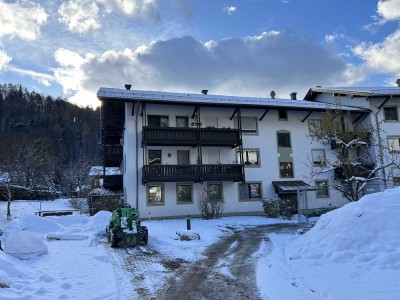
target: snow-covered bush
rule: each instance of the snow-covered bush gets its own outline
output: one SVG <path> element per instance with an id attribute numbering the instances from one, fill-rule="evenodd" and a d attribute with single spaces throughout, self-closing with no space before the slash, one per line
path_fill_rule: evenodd
<path id="1" fill-rule="evenodd" d="M 222 214 L 224 209 L 224 205 L 223 201 L 211 199 L 208 194 L 206 190 L 203 190 L 202 192 L 198 194 L 198 198 L 197 203 L 202 216 L 202 219 L 216 219 L 220 218 Z"/>
<path id="2" fill-rule="evenodd" d="M 267 217 L 272 218 L 279 218 L 290 219 L 293 215 L 297 213 L 297 201 L 294 199 L 287 199 L 273 198 L 275 199 L 269 198 L 271 199 L 263 199 L 262 203 L 264 211 Z"/>
<path id="3" fill-rule="evenodd" d="M 76 209 L 84 209 L 88 208 L 88 202 L 86 198 L 72 198 L 68 201 L 70 206 Z"/>

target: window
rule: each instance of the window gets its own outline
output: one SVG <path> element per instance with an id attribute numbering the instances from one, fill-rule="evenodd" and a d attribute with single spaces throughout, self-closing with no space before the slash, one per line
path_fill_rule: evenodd
<path id="1" fill-rule="evenodd" d="M 278 112 L 278 119 L 281 120 L 288 120 L 287 110 L 283 109 L 279 109 Z"/>
<path id="2" fill-rule="evenodd" d="M 148 164 L 151 165 L 160 165 L 162 161 L 161 158 L 161 150 L 148 150 Z"/>
<path id="3" fill-rule="evenodd" d="M 210 200 L 219 201 L 223 201 L 223 196 L 222 183 L 208 183 L 207 188 L 207 193 L 210 199 Z"/>
<path id="4" fill-rule="evenodd" d="M 256 117 L 241 117 L 241 123 L 242 133 L 245 134 L 257 134 L 258 132 L 258 121 Z M 235 120 L 235 128 L 238 128 L 238 124 L 237 123 L 238 119 L 236 117 Z"/>
<path id="5" fill-rule="evenodd" d="M 394 152 L 400 152 L 400 137 L 389 137 L 387 138 L 388 142 L 389 151 L 393 153 Z"/>
<path id="6" fill-rule="evenodd" d="M 328 181 L 324 180 L 319 180 L 315 182 L 315 185 L 317 189 L 316 192 L 316 197 L 318 198 L 329 197 L 328 188 Z"/>
<path id="7" fill-rule="evenodd" d="M 169 125 L 169 117 L 167 116 L 152 115 L 148 115 L 148 126 L 151 127 L 168 127 Z"/>
<path id="8" fill-rule="evenodd" d="M 259 167 L 260 166 L 259 155 L 259 150 L 255 149 L 243 149 L 243 162 L 245 166 Z M 237 151 L 237 162 L 240 163 L 241 163 L 241 152 L 239 151 Z"/>
<path id="9" fill-rule="evenodd" d="M 278 147 L 287 148 L 291 148 L 290 137 L 290 133 L 288 132 L 278 132 L 277 135 L 277 139 Z"/>
<path id="10" fill-rule="evenodd" d="M 257 182 L 253 182 L 255 183 L 249 183 L 239 184 L 239 194 L 240 200 L 244 200 L 255 199 L 259 200 L 262 198 L 261 193 L 261 183 Z"/>
<path id="11" fill-rule="evenodd" d="M 393 176 L 392 179 L 394 185 L 399 186 L 400 184 L 400 176 Z"/>
<path id="12" fill-rule="evenodd" d="M 324 166 L 326 163 L 325 150 L 323 149 L 313 149 L 311 150 L 312 156 L 312 162 L 314 166 Z"/>
<path id="13" fill-rule="evenodd" d="M 190 164 L 190 151 L 188 150 L 177 150 L 177 164 L 180 165 L 186 165 Z"/>
<path id="14" fill-rule="evenodd" d="M 293 166 L 292 162 L 280 162 L 279 168 L 280 170 L 280 177 L 285 178 L 293 178 Z"/>
<path id="15" fill-rule="evenodd" d="M 397 108 L 398 107 L 384 107 L 384 117 L 385 121 L 398 121 Z"/>
<path id="16" fill-rule="evenodd" d="M 188 117 L 182 116 L 176 116 L 176 127 L 187 128 L 188 126 Z"/>
<path id="17" fill-rule="evenodd" d="M 321 128 L 321 120 L 317 119 L 310 119 L 308 122 L 308 126 L 310 134 L 311 135 L 315 135 Z"/>
<path id="18" fill-rule="evenodd" d="M 190 184 L 177 184 L 177 202 L 180 203 L 192 203 L 192 185 Z"/>
<path id="19" fill-rule="evenodd" d="M 152 184 L 153 185 L 148 185 L 147 192 L 147 200 L 149 205 L 159 205 L 164 204 L 164 186 L 161 184 L 154 185 Z"/>

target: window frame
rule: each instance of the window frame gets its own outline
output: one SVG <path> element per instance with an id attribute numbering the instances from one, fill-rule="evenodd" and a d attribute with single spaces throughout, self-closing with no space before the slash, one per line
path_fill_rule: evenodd
<path id="1" fill-rule="evenodd" d="M 175 127 L 178 128 L 189 128 L 189 117 L 187 116 L 175 116 Z M 185 119 L 186 121 L 186 125 L 187 125 L 186 127 L 178 126 L 177 127 L 178 121 L 178 119 Z"/>
<path id="2" fill-rule="evenodd" d="M 315 185 L 316 189 L 315 194 L 317 199 L 324 198 L 329 198 L 329 181 L 325 179 L 320 179 L 322 180 L 315 180 Z M 319 185 L 317 184 L 323 183 L 323 182 L 327 183 L 325 184 L 326 194 L 322 195 L 318 194 L 318 192 L 322 189 L 319 189 Z"/>
<path id="3" fill-rule="evenodd" d="M 385 106 L 383 109 L 383 116 L 384 122 L 398 122 L 399 120 L 398 107 L 396 106 Z M 395 120 L 391 119 L 387 119 L 386 116 L 385 110 L 387 109 L 394 109 L 395 115 L 396 113 L 396 118 Z"/>
<path id="4" fill-rule="evenodd" d="M 288 121 L 288 110 L 286 109 L 279 109 L 277 110 L 278 114 L 278 120 L 281 121 Z M 282 112 L 284 116 L 281 115 Z"/>
<path id="5" fill-rule="evenodd" d="M 176 183 L 176 203 L 179 205 L 193 204 L 193 184 L 189 182 L 178 182 L 180 183 Z M 190 186 L 190 202 L 186 201 L 180 201 L 179 198 L 179 186 L 184 186 L 182 185 L 189 186 Z"/>
<path id="6" fill-rule="evenodd" d="M 247 181 L 244 183 L 238 183 L 238 196 L 239 202 L 243 202 L 260 201 L 263 197 L 262 182 L 260 181 Z M 250 190 L 250 185 L 252 184 L 258 184 L 259 186 L 259 191 L 260 197 L 251 197 Z M 241 198 L 241 186 L 243 185 L 248 185 L 249 192 L 250 198 Z"/>
<path id="7" fill-rule="evenodd" d="M 276 134 L 277 147 L 279 148 L 292 149 L 291 132 L 289 131 L 277 131 Z M 289 140 L 288 138 L 289 143 L 289 147 L 284 146 L 280 146 L 279 143 L 279 135 L 281 134 L 285 134 L 289 135 Z"/>
<path id="8" fill-rule="evenodd" d="M 294 169 L 293 162 L 281 161 L 279 163 L 279 174 L 280 178 L 294 178 Z M 285 164 L 283 163 L 288 164 L 292 165 L 291 166 L 291 177 L 286 176 L 282 176 L 281 168 L 281 164 Z"/>
<path id="9" fill-rule="evenodd" d="M 177 150 L 176 153 L 177 157 L 176 158 L 176 164 L 179 165 L 189 165 L 191 164 L 190 159 L 190 150 Z M 187 153 L 188 163 L 186 164 L 180 164 L 178 161 L 179 153 L 183 153 L 183 152 Z"/>
<path id="10" fill-rule="evenodd" d="M 221 189 L 221 199 L 217 199 L 214 201 L 220 202 L 224 202 L 224 195 L 223 182 L 208 182 L 207 185 L 207 195 L 209 198 L 209 186 L 212 185 L 220 185 Z"/>
<path id="11" fill-rule="evenodd" d="M 146 200 L 147 206 L 161 206 L 165 205 L 165 187 L 163 183 L 150 183 L 146 185 Z M 150 195 L 150 188 L 153 187 L 161 187 L 161 202 L 151 202 L 149 197 Z"/>
<path id="12" fill-rule="evenodd" d="M 326 166 L 326 154 L 325 149 L 318 148 L 318 150 L 316 147 L 315 149 L 311 149 L 311 155 L 312 163 L 314 167 L 322 167 Z M 319 164 L 315 164 L 315 162 L 313 152 L 315 152 L 316 151 L 321 151 L 323 153 L 323 157 L 324 161 L 320 161 L 322 162 Z"/>
<path id="13" fill-rule="evenodd" d="M 387 136 L 386 139 L 387 139 L 388 151 L 390 153 L 400 153 L 400 140 L 400 136 Z M 392 151 L 390 145 L 390 140 L 392 139 L 396 139 L 398 140 L 399 148 L 399 149 L 395 150 Z"/>
<path id="14" fill-rule="evenodd" d="M 151 114 L 147 115 L 147 121 L 148 127 L 155 128 L 164 128 L 169 127 L 169 115 L 149 115 Z M 150 126 L 149 123 L 149 117 L 157 117 L 158 119 L 158 126 Z M 161 118 L 166 118 L 167 120 L 167 126 L 161 126 Z"/>
<path id="15" fill-rule="evenodd" d="M 260 168 L 261 166 L 260 153 L 260 149 L 258 148 L 244 148 L 242 149 L 243 153 L 243 157 L 244 159 L 243 163 L 244 167 L 249 168 Z M 256 151 L 257 153 L 257 164 L 253 164 L 247 165 L 245 164 L 246 158 L 245 152 L 247 152 L 248 151 Z M 240 156 L 240 150 L 237 150 L 236 153 L 236 159 L 238 164 L 240 164 L 240 160 L 238 156 L 239 154 Z"/>
<path id="16" fill-rule="evenodd" d="M 148 149 L 147 154 L 147 164 L 150 165 L 162 165 L 162 150 L 160 149 Z M 160 163 L 156 164 L 150 164 L 150 151 L 159 151 L 160 153 Z"/>
<path id="17" fill-rule="evenodd" d="M 243 122 L 243 119 L 253 119 L 255 120 L 255 124 L 256 126 L 255 130 L 245 130 L 242 127 L 241 131 L 243 135 L 258 135 L 259 133 L 258 119 L 257 117 L 249 116 L 242 116 L 241 119 Z M 237 129 L 238 129 L 238 117 L 235 117 L 234 120 L 234 128 Z"/>

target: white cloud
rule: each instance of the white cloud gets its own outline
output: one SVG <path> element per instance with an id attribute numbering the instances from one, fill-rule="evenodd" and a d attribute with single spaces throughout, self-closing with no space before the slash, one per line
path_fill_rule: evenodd
<path id="1" fill-rule="evenodd" d="M 228 15 L 232 15 L 235 11 L 236 13 L 237 7 L 233 6 L 232 6 L 228 6 L 224 8 L 224 10 Z"/>
<path id="2" fill-rule="evenodd" d="M 11 57 L 7 55 L 7 53 L 1 50 L 0 51 L 0 71 L 4 70 L 9 63 L 12 59 Z"/>
<path id="3" fill-rule="evenodd" d="M 10 65 L 8 67 L 7 65 L 7 70 L 21 75 L 28 76 L 40 83 L 47 86 L 50 85 L 50 82 L 54 82 L 55 78 L 51 75 L 34 71 L 32 70 L 23 69 Z"/>
<path id="4" fill-rule="evenodd" d="M 305 92 L 308 87 L 318 85 L 342 84 L 355 80 L 354 70 L 337 55 L 310 41 L 286 32 L 267 32 L 258 36 L 241 39 L 225 39 L 220 41 L 200 42 L 191 37 L 176 38 L 155 42 L 139 47 L 135 50 L 127 49 L 123 51 L 107 51 L 100 55 L 88 55 L 82 57 L 75 53 L 64 49 L 56 54 L 56 58 L 60 65 L 55 72 L 56 79 L 67 91 L 82 91 L 95 93 L 100 86 L 121 87 L 126 83 L 132 83 L 134 89 L 141 89 L 190 92 L 198 92 L 203 89 L 209 89 L 210 93 L 217 94 L 268 96 L 270 91 L 274 90 L 284 98 L 288 98 L 291 91 Z"/>
<path id="5" fill-rule="evenodd" d="M 380 73 L 387 72 L 396 75 L 400 75 L 400 29 L 398 29 L 392 34 L 387 37 L 380 43 L 372 44 L 362 43 L 353 48 L 353 52 L 364 61 L 364 62 L 370 69 Z"/>
<path id="6" fill-rule="evenodd" d="M 41 27 L 47 20 L 47 14 L 41 5 L 26 1 L 22 1 L 14 3 L 6 3 L 0 0 L 0 37 L 5 36 L 9 36 L 13 38 L 17 37 L 24 40 L 36 40 L 40 34 Z"/>
<path id="7" fill-rule="evenodd" d="M 67 25 L 68 29 L 74 32 L 84 33 L 100 28 L 100 23 L 98 17 L 99 8 L 95 1 L 89 0 L 70 0 L 70 1 L 62 3 L 58 11 L 60 17 L 59 21 Z"/>
<path id="8" fill-rule="evenodd" d="M 126 0 L 97 0 L 105 6 L 108 11 L 112 11 L 115 10 L 120 11 L 124 14 L 142 18 L 144 19 L 157 20 L 160 18 L 160 8 L 162 0 L 130 0 L 132 1 Z"/>
<path id="9" fill-rule="evenodd" d="M 379 15 L 383 20 L 384 21 L 389 21 L 396 20 L 400 19 L 400 1 L 398 0 L 379 0 L 377 7 L 377 11 Z"/>
<path id="10" fill-rule="evenodd" d="M 107 18 L 108 14 L 115 12 L 134 17 L 137 19 L 144 20 L 157 21 L 160 19 L 161 11 L 161 7 L 164 2 L 170 4 L 167 0 L 69 0 L 66 2 L 62 3 L 58 11 L 60 16 L 59 21 L 67 25 L 68 29 L 73 32 L 84 33 L 95 30 L 101 27 L 103 18 Z"/>

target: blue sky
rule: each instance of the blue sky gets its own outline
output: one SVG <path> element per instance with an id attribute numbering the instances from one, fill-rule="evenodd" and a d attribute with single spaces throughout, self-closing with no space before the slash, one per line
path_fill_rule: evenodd
<path id="1" fill-rule="evenodd" d="M 288 98 L 290 92 L 297 91 L 300 99 L 309 88 L 316 85 L 335 86 L 382 86 L 393 85 L 400 72 L 400 0 L 224 0 L 95 0 L 11 1 L 0 0 L 0 83 L 20 83 L 31 89 L 55 96 L 62 96 L 79 105 L 97 105 L 95 94 L 100 86 L 123 87 L 125 83 L 131 83 L 135 89 L 143 89 L 184 92 L 198 92 L 203 89 L 209 89 L 211 94 L 222 94 L 256 96 L 268 96 L 271 90 L 275 90 L 279 98 Z"/>

